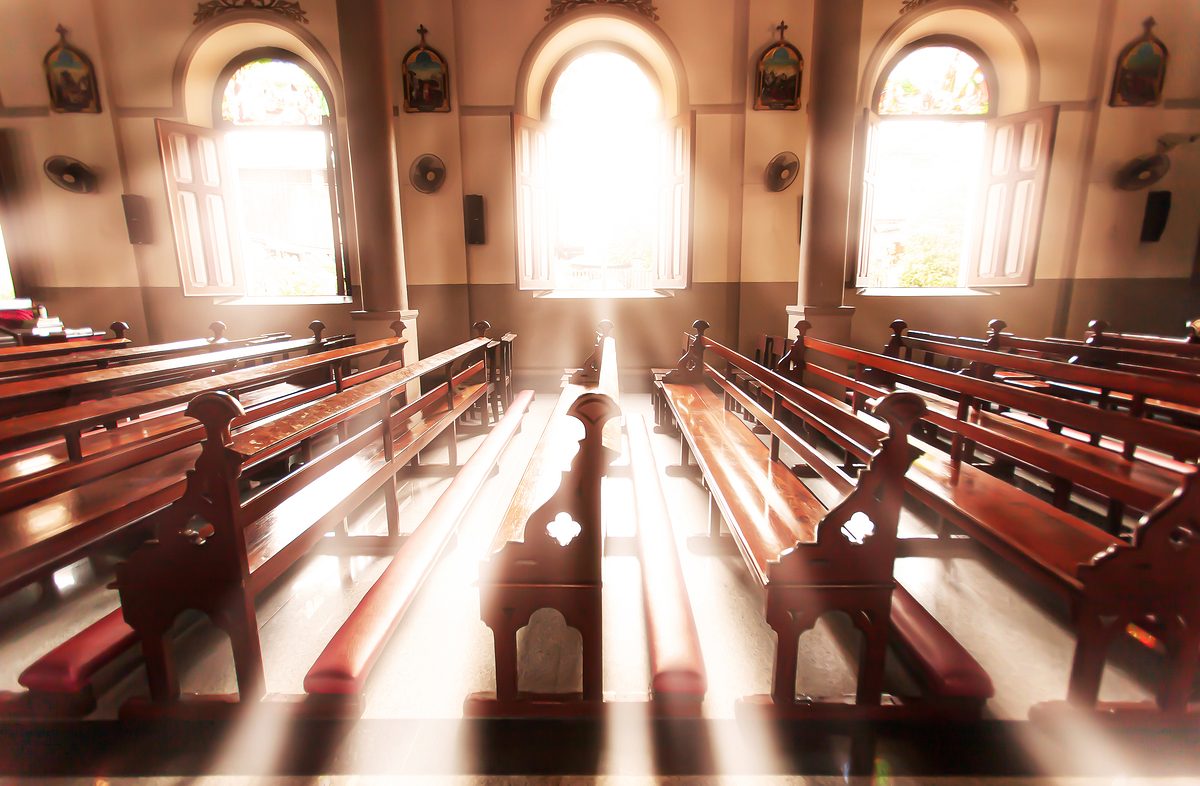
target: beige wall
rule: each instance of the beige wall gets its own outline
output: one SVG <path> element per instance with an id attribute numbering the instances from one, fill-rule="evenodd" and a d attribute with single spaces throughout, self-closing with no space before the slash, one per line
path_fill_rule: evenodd
<path id="1" fill-rule="evenodd" d="M 53 307 L 98 326 L 119 318 L 144 325 L 139 338 L 172 338 L 203 327 L 193 323 L 219 317 L 248 328 L 262 325 L 299 332 L 311 310 L 337 330 L 350 329 L 349 306 L 247 308 L 182 297 L 152 119 L 196 119 L 206 110 L 204 63 L 224 56 L 217 43 L 200 43 L 191 0 L 45 0 L 45 2 L 0 1 L 0 127 L 11 131 L 22 192 L 3 217 L 21 282 Z M 1174 193 L 1171 221 L 1160 244 L 1139 244 L 1138 237 L 1145 192 L 1119 192 L 1111 186 L 1112 173 L 1129 158 L 1152 151 L 1161 132 L 1200 130 L 1200 4 L 1180 0 L 1042 0 L 1020 4 L 1019 35 L 978 11 L 984 0 L 956 0 L 955 8 L 903 29 L 898 0 L 865 0 L 859 84 L 874 83 L 868 72 L 882 40 L 894 48 L 935 28 L 973 35 L 1001 68 L 1001 107 L 1006 113 L 1046 103 L 1062 105 L 1034 287 L 971 298 L 867 298 L 848 291 L 846 300 L 857 307 L 855 340 L 873 346 L 889 318 L 902 314 L 914 324 L 977 333 L 976 322 L 1007 315 L 1022 331 L 1052 333 L 1060 322 L 1075 334 L 1094 308 L 1122 308 L 1120 294 L 1129 279 L 1181 282 L 1154 290 L 1179 300 L 1168 308 L 1126 308 L 1124 328 L 1169 329 L 1166 314 L 1200 312 L 1200 298 L 1184 281 L 1193 271 L 1200 225 L 1200 144 L 1172 152 L 1173 169 L 1159 186 Z M 540 336 L 539 319 L 589 318 L 594 307 L 568 301 L 544 307 L 516 290 L 510 113 L 516 105 L 520 70 L 533 41 L 545 27 L 546 0 L 391 0 L 386 4 L 395 103 L 400 104 L 400 56 L 416 41 L 415 27 L 429 28 L 429 42 L 450 60 L 453 112 L 398 116 L 395 121 L 408 282 L 413 306 L 426 310 L 432 342 L 421 341 L 426 353 L 465 335 L 472 317 Z M 665 337 L 691 320 L 679 315 L 712 307 L 722 313 L 689 315 L 732 322 L 721 327 L 746 348 L 760 331 L 778 331 L 795 296 L 802 175 L 787 192 L 768 193 L 761 173 L 772 156 L 791 149 L 804 159 L 808 113 L 749 110 L 754 60 L 782 18 L 789 24 L 788 36 L 807 57 L 811 50 L 812 0 L 656 0 L 663 39 L 679 54 L 690 110 L 695 113 L 693 281 L 706 287 L 679 294 L 668 308 L 660 300 L 630 301 L 619 308 L 640 326 L 660 324 Z M 1171 52 L 1165 104 L 1156 108 L 1114 109 L 1106 106 L 1115 53 L 1140 31 L 1140 19 L 1152 13 Z M 60 20 L 95 62 L 105 103 L 102 115 L 55 115 L 47 112 L 42 57 Z M 335 0 L 303 0 L 309 21 L 291 33 L 272 22 L 278 17 L 246 15 L 268 24 L 245 29 L 256 45 L 291 41 L 334 73 L 341 72 Z M 50 154 L 69 154 L 94 165 L 102 177 L 99 194 L 77 196 L 56 188 L 42 176 L 40 163 Z M 128 244 L 120 201 L 122 193 L 145 195 L 151 208 L 154 242 L 143 247 Z M 434 195 L 419 194 L 407 182 L 408 165 L 421 153 L 435 153 L 448 165 L 447 185 Z M 486 206 L 488 244 L 468 247 L 463 242 L 462 195 L 483 194 Z M 1021 38 L 1036 53 L 1036 79 L 1027 80 Z M 182 76 L 200 86 L 185 92 Z"/>

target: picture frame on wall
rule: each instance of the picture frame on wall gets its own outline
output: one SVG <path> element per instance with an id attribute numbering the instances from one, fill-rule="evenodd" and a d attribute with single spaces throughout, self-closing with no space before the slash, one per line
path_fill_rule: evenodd
<path id="1" fill-rule="evenodd" d="M 60 24 L 56 29 L 59 34 L 59 41 L 45 55 L 43 63 L 46 75 L 52 111 L 60 113 L 100 113 L 101 106 L 95 69 L 89 57 L 66 41 L 67 29 Z"/>
<path id="2" fill-rule="evenodd" d="M 782 20 L 776 28 L 779 32 L 779 39 L 764 50 L 758 59 L 753 108 L 757 110 L 776 110 L 795 111 L 799 109 L 804 65 L 804 60 L 798 49 L 783 37 L 788 26 Z"/>
<path id="3" fill-rule="evenodd" d="M 1126 45 L 1118 55 L 1109 101 L 1110 106 L 1119 107 L 1155 106 L 1161 103 L 1168 57 L 1168 52 L 1163 42 L 1153 35 L 1152 30 L 1156 23 L 1152 16 L 1143 21 L 1144 32 L 1142 36 Z"/>
<path id="4" fill-rule="evenodd" d="M 422 25 L 416 30 L 420 36 L 420 43 L 405 54 L 403 62 L 404 110 L 409 113 L 449 112 L 451 108 L 450 87 L 448 69 L 445 58 L 438 52 L 426 44 L 426 36 L 429 31 Z"/>

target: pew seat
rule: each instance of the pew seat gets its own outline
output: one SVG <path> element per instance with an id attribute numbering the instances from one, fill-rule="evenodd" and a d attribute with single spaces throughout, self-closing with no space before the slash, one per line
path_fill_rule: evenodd
<path id="1" fill-rule="evenodd" d="M 442 435 L 455 439 L 459 418 L 480 409 L 484 418 L 492 384 L 486 366 L 486 323 L 476 323 L 477 338 L 312 402 L 233 434 L 230 426 L 246 413 L 230 395 L 209 391 L 193 400 L 187 411 L 204 425 L 206 437 L 181 497 L 151 518 L 155 534 L 116 568 L 116 581 L 126 622 L 138 632 L 151 696 L 126 702 L 121 709 L 122 718 L 214 718 L 238 712 L 239 704 L 263 699 L 265 676 L 254 599 L 377 492 L 383 493 L 387 523 L 387 537 L 348 536 L 332 538 L 347 549 L 364 542 L 374 554 L 385 544 L 393 554 L 400 538 L 396 474 Z M 180 614 L 198 610 L 230 635 L 238 688 L 237 701 L 230 696 L 181 696 L 175 661 L 167 641 Z M 239 494 L 238 479 L 255 468 L 272 466 L 291 456 L 300 459 L 286 474 Z M 419 398 L 408 402 L 406 389 L 417 380 L 434 384 Z"/>
<path id="2" fill-rule="evenodd" d="M 743 419 L 725 407 L 721 397 L 706 386 L 681 386 L 664 385 L 668 404 L 716 503 L 743 556 L 753 567 L 764 587 L 769 583 L 771 563 L 797 542 L 812 542 L 816 536 L 816 527 L 826 512 L 825 506 L 783 462 L 772 460 L 768 446 L 752 433 Z M 987 699 L 994 693 L 990 677 L 972 656 L 898 584 L 892 594 L 891 617 L 892 643 L 927 694 L 921 699 L 934 714 L 952 714 L 957 704 L 977 717 Z"/>
<path id="3" fill-rule="evenodd" d="M 695 622 L 672 530 L 670 517 L 658 478 L 658 471 L 650 445 L 646 421 L 639 416 L 627 421 L 631 473 L 635 489 L 637 520 L 637 547 L 651 678 L 651 698 L 663 714 L 697 716 L 707 691 L 707 675 Z"/>
<path id="4" fill-rule="evenodd" d="M 462 518 L 516 430 L 533 397 L 532 390 L 519 392 L 507 407 L 504 417 L 462 467 L 419 526 L 408 536 L 394 557 L 317 658 L 304 679 L 304 688 L 308 696 L 339 700 L 353 711 L 361 711 L 363 693 L 372 668 L 440 555 L 453 536 Z"/>

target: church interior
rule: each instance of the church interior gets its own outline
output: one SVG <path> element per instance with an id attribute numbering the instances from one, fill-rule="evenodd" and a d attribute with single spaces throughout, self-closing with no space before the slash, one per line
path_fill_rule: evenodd
<path id="1" fill-rule="evenodd" d="M 0 0 L 0 659 L 0 783 L 801 784 L 1195 783 L 1200 776 L 1200 55 L 1200 2 L 1185 0 Z"/>

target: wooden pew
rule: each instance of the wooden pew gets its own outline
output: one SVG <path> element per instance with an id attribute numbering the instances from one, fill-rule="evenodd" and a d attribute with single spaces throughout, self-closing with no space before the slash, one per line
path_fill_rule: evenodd
<path id="1" fill-rule="evenodd" d="M 224 390 L 240 397 L 245 407 L 252 408 L 308 390 L 308 396 L 320 395 L 336 388 L 347 375 L 347 364 L 363 362 L 366 357 L 382 353 L 381 367 L 401 360 L 403 322 L 393 323 L 397 338 L 337 349 L 325 349 L 316 353 L 213 375 L 0 421 L 0 490 L 5 493 L 0 510 L 12 509 L 72 483 L 64 482 L 67 475 L 80 481 L 128 466 L 137 460 L 136 451 L 152 439 L 177 437 L 176 448 L 198 442 L 202 429 L 179 409 L 194 397 L 207 391 Z"/>
<path id="2" fill-rule="evenodd" d="M 433 507 L 325 647 L 305 676 L 304 687 L 310 701 L 325 715 L 360 715 L 364 706 L 366 685 L 372 668 L 428 575 L 512 437 L 520 427 L 521 420 L 533 398 L 533 391 L 526 390 L 519 393 L 506 405 L 505 414 L 485 440 L 458 472 Z"/>
<path id="3" fill-rule="evenodd" d="M 1200 524 L 1200 476 L 1193 465 L 1181 472 L 1176 489 L 1141 518 L 1129 544 L 967 462 L 962 456 L 927 449 L 906 473 L 906 489 L 916 499 L 1071 603 L 1076 642 L 1067 696 L 1072 707 L 1098 710 L 1102 717 L 1120 717 L 1122 723 L 1193 724 L 1197 717 L 1188 714 L 1188 702 L 1200 652 L 1200 542 L 1194 534 Z M 805 372 L 854 392 L 858 399 L 881 395 L 887 390 L 816 364 L 814 352 L 856 364 L 898 378 L 960 386 L 960 390 L 977 398 L 1020 407 L 1022 399 L 1038 395 L 813 338 L 806 335 L 807 325 L 798 325 L 800 334 L 784 373 L 799 380 Z M 1168 654 L 1154 705 L 1114 705 L 1098 701 L 1099 682 L 1109 649 L 1131 624 L 1158 635 Z M 973 423 L 955 420 L 931 406 L 923 416 L 930 422 L 1019 457 L 1033 466 L 1051 467 L 1058 472 L 1101 470 L 1074 464 L 1048 448 L 1011 439 L 1007 442 Z M 1043 396 L 1056 403 L 1064 417 L 1071 412 L 1110 418 L 1129 417 Z M 1130 430 L 1173 427 L 1152 422 L 1133 420 Z M 826 396 L 828 406 L 847 406 L 834 396 Z M 862 453 L 863 446 L 842 442 L 849 449 Z"/>
<path id="4" fill-rule="evenodd" d="M 491 556 L 479 568 L 481 619 L 493 630 L 497 691 L 470 694 L 463 709 L 467 716 L 596 715 L 602 707 L 602 627 L 601 568 L 603 536 L 600 508 L 601 479 L 620 450 L 616 344 L 611 336 L 612 322 L 602 321 L 593 353 L 564 385 L 551 416 L 492 541 Z M 583 686 L 579 694 L 534 694 L 518 690 L 517 634 L 537 609 L 554 608 L 581 634 L 583 650 Z M 576 447 L 568 417 L 582 423 L 585 435 Z"/>
<path id="5" fill-rule="evenodd" d="M 909 326 L 903 319 L 891 322 L 892 335 L 884 349 L 883 354 L 984 379 L 999 381 L 1038 392 L 1045 392 L 1107 408 L 1124 410 L 1136 416 L 1164 419 L 1193 428 L 1200 424 L 1200 386 L 1182 385 L 1176 380 L 1025 355 L 1002 352 L 951 341 L 931 339 L 904 333 Z M 1092 444 L 1101 444 L 1101 435 L 1093 434 L 1088 436 Z"/>
<path id="6" fill-rule="evenodd" d="M 1169 354 L 1195 358 L 1200 356 L 1200 317 L 1187 322 L 1185 337 L 1167 337 L 1143 334 L 1114 332 L 1107 321 L 1099 319 L 1089 321 L 1082 343 L 1090 346 L 1126 349 Z M 1067 339 L 1053 339 L 1061 341 L 1074 341 Z"/>
<path id="7" fill-rule="evenodd" d="M 599 507 L 600 474 L 620 450 L 622 444 L 616 402 L 619 391 L 616 344 L 611 335 L 612 323 L 606 320 L 599 324 L 595 349 L 581 369 L 569 371 L 555 407 L 493 540 L 491 558 L 481 565 L 481 615 L 494 633 L 498 691 L 473 694 L 464 704 L 467 715 L 569 716 L 598 714 L 602 709 L 602 610 L 600 581 L 603 537 Z M 628 473 L 633 480 L 637 536 L 650 671 L 647 712 L 662 716 L 698 716 L 707 686 L 705 668 L 657 472 L 645 431 L 639 420 L 640 432 L 631 434 Z M 579 693 L 540 694 L 518 689 L 516 635 L 537 608 L 553 607 L 582 635 L 584 683 Z M 584 423 L 584 438 L 577 446 L 571 434 L 571 416 Z"/>
<path id="8" fill-rule="evenodd" d="M 93 466 L 73 465 L 52 476 L 37 479 L 51 491 L 37 501 L 9 511 L 0 517 L 0 576 L 4 577 L 0 591 L 13 589 L 87 553 L 102 542 L 139 524 L 145 515 L 179 498 L 185 485 L 185 472 L 194 466 L 203 427 L 189 424 L 185 432 L 130 451 L 131 455 L 109 457 Z M 116 659 L 137 642 L 118 609 L 38 659 L 20 675 L 19 683 L 27 689 L 24 693 L 0 693 L 0 715 L 81 715 L 91 711 L 96 701 L 93 680 L 98 672 L 110 670 Z M 232 389 L 322 369 L 333 381 L 271 401 L 263 401 L 234 424 L 243 428 L 287 412 L 297 406 L 358 385 L 403 368 L 400 352 L 406 340 L 399 337 L 242 370 L 210 379 L 213 390 Z M 101 404 L 113 411 L 138 412 L 155 407 L 152 390 L 80 406 L 85 409 Z M 345 363 L 383 352 L 381 366 L 347 375 L 340 370 Z M 201 390 L 199 380 L 163 389 L 164 395 L 191 399 Z M 16 484 L 2 494 L 6 505 L 17 494 L 31 491 Z M 79 419 L 83 423 L 89 415 L 81 413 Z"/>
<path id="9" fill-rule="evenodd" d="M 970 655 L 892 579 L 899 515 L 911 455 L 907 436 L 924 409 L 921 399 L 913 393 L 895 393 L 880 398 L 872 409 L 889 424 L 886 433 L 858 419 L 854 414 L 703 335 L 709 324 L 698 320 L 688 350 L 675 369 L 656 375 L 656 389 L 681 436 L 681 464 L 692 455 L 711 495 L 710 533 L 718 537 L 722 518 L 755 583 L 762 588 L 766 620 L 778 636 L 771 695 L 748 697 L 743 704 L 774 717 L 836 718 L 849 717 L 977 717 L 992 692 L 991 681 Z M 795 697 L 799 638 L 824 612 L 844 611 L 863 636 L 854 703 Z M 856 480 L 781 420 L 785 409 L 800 418 L 810 430 L 856 444 L 863 453 L 874 453 Z M 920 698 L 885 696 L 882 676 L 887 645 L 897 646 L 925 690 Z M 801 457 L 809 471 L 823 478 L 844 498 L 829 510 L 780 459 L 783 445 Z M 772 400 L 769 411 L 731 382 L 733 370 L 751 377 Z M 728 405 L 735 402 L 771 432 L 765 445 Z M 719 386 L 720 396 L 707 387 L 709 379 Z M 724 373 L 711 363 L 724 364 Z"/>
<path id="10" fill-rule="evenodd" d="M 648 427 L 643 417 L 637 416 L 627 421 L 631 473 L 635 489 L 637 517 L 637 546 L 651 677 L 651 698 L 660 715 L 698 717 L 707 689 L 707 674 L 672 530 L 670 517 L 659 480 L 657 465 L 650 445 Z"/>
<path id="11" fill-rule="evenodd" d="M 316 352 L 325 347 L 320 335 L 325 326 L 318 321 L 310 325 L 315 335 L 310 339 L 267 342 L 179 357 L 149 361 L 132 365 L 72 372 L 24 380 L 0 382 L 0 418 L 52 409 L 71 403 L 100 398 L 163 384 L 168 381 L 188 379 L 225 371 L 301 351 Z"/>
<path id="12" fill-rule="evenodd" d="M 1104 526 L 1115 535 L 1121 531 L 1125 506 L 1145 512 L 1159 504 L 1177 488 L 1187 463 L 1200 457 L 1200 433 L 1154 420 L 1138 418 L 1135 414 L 1106 410 L 1032 390 L 1018 389 L 1015 382 L 1002 384 L 963 373 L 955 373 L 822 342 L 820 353 L 858 364 L 856 379 L 888 387 L 894 382 L 922 391 L 929 406 L 927 423 L 952 435 L 949 448 L 953 458 L 970 461 L 979 445 L 1002 457 L 1004 463 L 994 469 L 1009 474 L 1014 463 L 1041 475 L 1050 483 L 1056 506 L 1070 508 L 1072 491 L 1079 489 L 1109 504 Z M 807 363 L 813 372 L 839 385 L 844 377 L 803 358 L 798 348 L 794 365 L 801 370 Z M 896 321 L 888 352 L 899 354 L 908 336 L 901 337 L 904 322 Z M 981 358 L 1000 361 L 996 353 L 973 349 L 955 358 L 960 364 Z M 924 348 L 925 354 L 946 343 L 917 339 L 913 344 Z M 1146 381 L 1125 383 L 1133 389 L 1146 391 L 1160 388 Z M 1044 368 L 1050 361 L 1027 357 L 1021 365 L 1031 369 L 1035 360 Z M 1081 380 L 1088 371 L 1069 372 Z M 987 411 L 995 406 L 1004 409 L 999 414 Z M 807 322 L 797 326 L 806 332 Z"/>
<path id="13" fill-rule="evenodd" d="M 108 338 L 103 334 L 80 340 L 53 344 L 0 346 L 0 370 L 6 364 L 13 361 L 52 357 L 71 353 L 102 350 L 113 350 L 128 346 L 131 342 L 125 335 L 130 326 L 124 322 L 113 322 L 110 327 L 114 334 L 114 338 Z"/>
<path id="14" fill-rule="evenodd" d="M 0 595 L 19 588 L 86 554 L 98 544 L 125 532 L 146 515 L 177 499 L 184 489 L 186 472 L 193 466 L 204 431 L 195 421 L 180 414 L 145 419 L 128 427 L 127 440 L 119 446 L 0 483 Z M 402 367 L 402 361 L 385 357 L 403 346 L 403 339 L 389 339 L 174 385 L 156 391 L 146 391 L 70 408 L 79 412 L 42 413 L 32 416 L 27 433 L 47 433 L 51 428 L 78 429 L 116 413 L 140 413 L 213 390 L 244 390 L 304 372 L 323 371 L 332 381 L 310 388 L 300 388 L 274 399 L 261 399 L 234 425 L 244 427 L 344 389 L 348 390 Z M 345 376 L 340 370 L 347 361 L 385 352 L 384 366 Z M 65 414 L 57 426 L 45 424 L 54 414 Z M 156 423 L 164 428 L 144 429 L 142 425 Z"/>
<path id="15" fill-rule="evenodd" d="M 974 346 L 1000 351 L 1034 356 L 1146 375 L 1152 375 L 1194 384 L 1200 374 L 1200 358 L 1136 350 L 1068 343 L 1061 340 L 1026 338 L 1005 332 L 1007 325 L 1003 320 L 995 319 L 988 322 L 987 338 L 954 337 L 940 334 L 909 330 L 909 336 Z"/>
<path id="16" fill-rule="evenodd" d="M 166 343 L 114 349 L 109 352 L 82 351 L 60 354 L 50 357 L 36 357 L 0 363 L 0 379 L 7 382 L 22 379 L 30 379 L 89 369 L 109 368 L 168 358 L 291 339 L 288 333 L 270 333 L 239 339 L 225 338 L 226 325 L 218 321 L 209 325 L 210 337 Z M 317 332 L 319 320 L 310 324 L 309 329 Z M 122 325 L 122 337 L 129 327 L 123 323 L 113 323 Z M 325 330 L 322 323 L 319 330 Z"/>
<path id="17" fill-rule="evenodd" d="M 400 544 L 395 474 L 490 392 L 485 360 L 488 338 L 478 337 L 407 367 L 309 404 L 279 418 L 233 435 L 231 424 L 245 413 L 235 399 L 223 393 L 208 393 L 194 399 L 187 411 L 203 423 L 207 436 L 182 498 L 152 517 L 156 537 L 133 552 L 116 570 L 124 620 L 140 637 L 150 688 L 149 701 L 131 700 L 122 711 L 126 717 L 224 717 L 244 702 L 264 698 L 264 675 L 254 598 L 379 489 L 384 493 L 388 535 L 381 538 L 361 536 L 368 551 L 393 553 Z M 239 702 L 226 697 L 182 697 L 169 644 L 170 631 L 178 615 L 190 608 L 201 612 L 228 634 L 232 641 Z M 297 470 L 244 498 L 238 491 L 238 476 L 320 439 L 324 441 Z M 403 402 L 406 386 L 424 378 L 442 381 L 411 404 Z"/>

